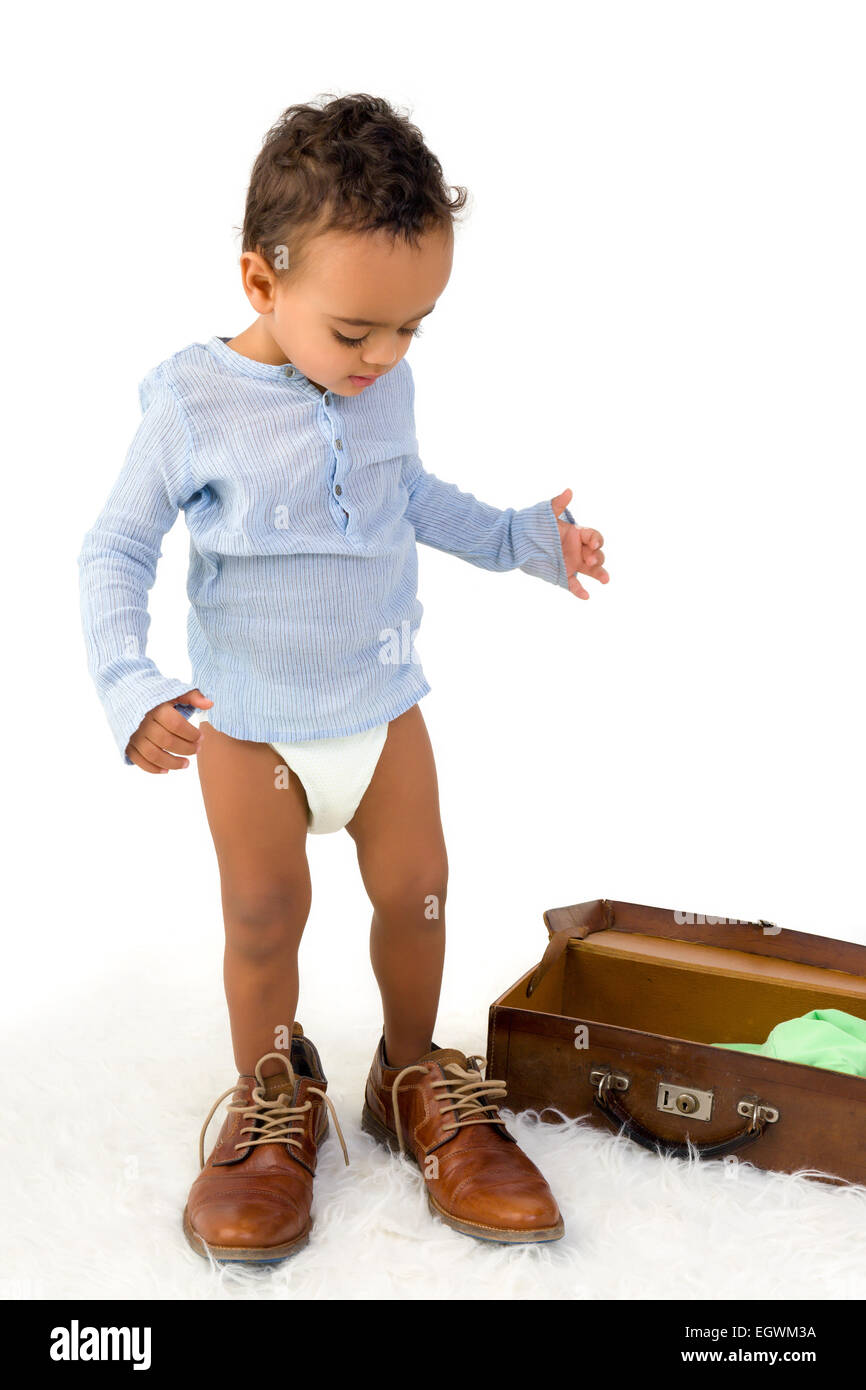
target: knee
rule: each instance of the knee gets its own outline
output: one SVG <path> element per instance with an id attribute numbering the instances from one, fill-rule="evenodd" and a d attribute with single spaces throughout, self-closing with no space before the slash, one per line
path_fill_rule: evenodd
<path id="1" fill-rule="evenodd" d="M 432 856 L 401 871 L 391 870 L 379 878 L 370 895 L 377 912 L 434 924 L 443 920 L 448 886 L 448 859 L 443 855 Z"/>
<path id="2" fill-rule="evenodd" d="M 309 912 L 311 897 L 309 879 L 269 883 L 233 883 L 223 888 L 223 905 L 227 945 L 251 963 L 265 964 L 298 946 Z"/>

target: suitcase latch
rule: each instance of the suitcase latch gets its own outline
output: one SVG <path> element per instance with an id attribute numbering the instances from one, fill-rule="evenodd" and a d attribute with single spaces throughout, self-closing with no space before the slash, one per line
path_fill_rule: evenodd
<path id="1" fill-rule="evenodd" d="M 598 1095 L 602 1098 L 606 1090 L 613 1089 L 619 1091 L 626 1091 L 629 1087 L 629 1078 L 613 1071 L 609 1068 L 598 1068 L 590 1071 L 589 1077 L 590 1083 L 598 1089 Z"/>
<path id="2" fill-rule="evenodd" d="M 699 1090 L 693 1087 L 686 1088 L 678 1084 L 662 1082 L 658 1086 L 657 1101 L 657 1110 L 667 1113 L 676 1113 L 699 1121 L 709 1121 L 712 1116 L 714 1096 L 712 1091 Z"/>
<path id="3" fill-rule="evenodd" d="M 766 1123 L 776 1123 L 779 1118 L 779 1111 L 774 1107 L 759 1102 L 757 1098 L 744 1098 L 737 1104 L 737 1113 L 751 1120 L 750 1129 L 754 1129 L 759 1121 Z"/>

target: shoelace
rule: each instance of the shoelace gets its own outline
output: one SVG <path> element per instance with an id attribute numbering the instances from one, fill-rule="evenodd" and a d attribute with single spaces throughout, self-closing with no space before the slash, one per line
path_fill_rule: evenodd
<path id="1" fill-rule="evenodd" d="M 506 1097 L 507 1089 L 502 1081 L 491 1079 L 484 1079 L 478 1069 L 464 1070 L 458 1063 L 446 1063 L 443 1070 L 452 1076 L 435 1079 L 431 1084 L 442 1114 L 450 1111 L 450 1122 L 446 1128 L 456 1131 L 461 1128 L 479 1124 L 502 1124 L 498 1109 L 498 1102 Z M 392 1105 L 401 1155 L 406 1152 L 398 1102 L 398 1090 L 404 1079 L 414 1073 L 426 1073 L 428 1067 L 418 1064 L 413 1064 L 401 1069 L 392 1085 Z M 470 1057 L 466 1062 L 470 1066 L 481 1059 Z"/>
<path id="2" fill-rule="evenodd" d="M 285 1063 L 285 1054 L 271 1053 L 260 1059 L 256 1067 L 256 1075 L 260 1085 L 251 1089 L 251 1104 L 238 1103 L 226 1107 L 230 1111 L 238 1113 L 252 1122 L 240 1129 L 240 1135 L 253 1134 L 257 1137 L 235 1144 L 235 1150 L 264 1144 L 278 1142 L 300 1149 L 304 1130 L 303 1119 L 313 1106 L 310 1100 L 299 1106 L 290 1105 L 285 1092 L 271 1100 L 265 1096 L 264 1081 L 259 1070 L 262 1062 L 273 1056 Z M 343 1153 L 345 1164 L 349 1165 L 348 1151 L 333 1103 L 324 1091 L 317 1087 L 308 1087 L 308 1095 L 317 1095 L 324 1101 L 334 1125 Z M 220 1095 L 213 1105 L 201 1129 L 199 1144 L 200 1169 L 205 1167 L 205 1137 L 207 1129 L 219 1105 L 238 1088 L 236 1083 Z"/>

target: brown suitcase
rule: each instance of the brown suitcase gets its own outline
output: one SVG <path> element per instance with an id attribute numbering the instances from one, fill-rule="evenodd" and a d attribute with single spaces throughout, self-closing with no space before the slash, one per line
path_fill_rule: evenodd
<path id="1" fill-rule="evenodd" d="M 543 959 L 490 1006 L 487 1075 L 505 1080 L 511 1110 L 555 1108 L 569 1117 L 588 1116 L 592 1124 L 624 1132 L 644 1147 L 687 1157 L 691 1144 L 703 1157 L 720 1158 L 732 1153 L 758 1167 L 789 1173 L 802 1171 L 826 1181 L 866 1183 L 866 1078 L 711 1046 L 715 1043 L 764 1042 L 774 1025 L 817 1008 L 836 1008 L 866 1020 L 866 946 L 778 928 L 774 923 L 733 921 L 608 900 L 597 900 L 544 912 L 550 939 Z"/>

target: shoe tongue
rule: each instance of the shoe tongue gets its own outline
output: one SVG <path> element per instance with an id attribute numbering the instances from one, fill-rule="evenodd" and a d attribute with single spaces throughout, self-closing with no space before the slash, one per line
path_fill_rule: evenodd
<path id="1" fill-rule="evenodd" d="M 425 1064 L 429 1062 L 442 1066 L 452 1063 L 457 1063 L 462 1069 L 468 1069 L 467 1057 L 461 1052 L 454 1049 L 435 1049 L 419 1059 L 419 1064 Z"/>
<path id="2" fill-rule="evenodd" d="M 280 1072 L 265 1078 L 263 1090 L 266 1098 L 271 1101 L 283 1093 L 293 1093 L 296 1083 L 296 1076 L 290 1066 L 287 1072 Z"/>

